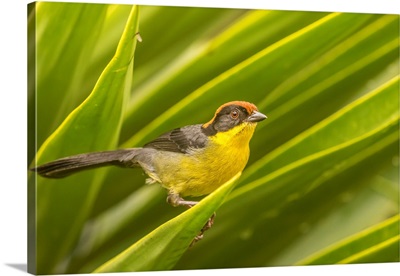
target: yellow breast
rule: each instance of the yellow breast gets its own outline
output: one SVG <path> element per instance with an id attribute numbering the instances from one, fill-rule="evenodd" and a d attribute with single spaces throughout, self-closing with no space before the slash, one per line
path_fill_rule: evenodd
<path id="1" fill-rule="evenodd" d="M 159 176 L 163 185 L 172 192 L 180 194 L 182 196 L 201 196 L 212 192 L 239 172 L 245 168 L 249 157 L 249 142 L 254 132 L 256 124 L 249 123 L 245 123 L 225 132 L 221 132 L 209 137 L 209 141 L 206 148 L 194 151 L 191 155 L 185 154 L 164 153 L 165 159 L 169 160 L 167 167 L 159 168 Z"/>

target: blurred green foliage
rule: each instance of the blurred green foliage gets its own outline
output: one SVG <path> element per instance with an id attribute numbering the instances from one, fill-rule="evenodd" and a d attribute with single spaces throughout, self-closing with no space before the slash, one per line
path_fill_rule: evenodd
<path id="1" fill-rule="evenodd" d="M 166 131 L 181 126 L 209 121 L 218 106 L 230 100 L 246 100 L 255 103 L 269 118 L 259 124 L 251 142 L 251 158 L 236 187 L 219 209 L 215 224 L 190 251 L 181 250 L 187 242 L 177 243 L 173 261 L 162 259 L 155 266 L 143 252 L 173 254 L 162 245 L 168 241 L 161 235 L 147 248 L 139 241 L 155 229 L 173 225 L 174 218 L 185 210 L 168 206 L 165 201 L 166 192 L 158 186 L 143 185 L 145 177 L 140 171 L 109 168 L 86 172 L 60 180 L 49 180 L 29 175 L 30 195 L 30 229 L 36 242 L 35 252 L 30 251 L 30 266 L 40 274 L 90 272 L 109 262 L 113 270 L 124 270 L 126 262 L 112 263 L 115 256 L 132 258 L 142 265 L 128 270 L 225 268 L 288 265 L 399 261 L 398 226 L 399 200 L 398 172 L 399 166 L 399 17 L 395 15 L 170 7 L 61 3 L 40 2 L 32 5 L 27 23 L 30 32 L 29 59 L 37 65 L 28 67 L 36 78 L 29 82 L 28 100 L 30 136 L 28 158 L 31 165 L 82 152 L 139 146 Z M 136 44 L 137 28 L 143 40 Z M 195 215 L 188 212 L 186 222 Z M 137 247 L 144 251 L 125 250 Z M 209 202 L 220 196 L 213 195 Z"/>

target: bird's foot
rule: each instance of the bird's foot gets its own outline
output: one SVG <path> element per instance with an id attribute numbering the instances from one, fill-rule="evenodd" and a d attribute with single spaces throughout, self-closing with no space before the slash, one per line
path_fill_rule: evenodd
<path id="1" fill-rule="evenodd" d="M 207 222 L 200 231 L 200 232 L 193 240 L 190 245 L 191 248 L 194 244 L 202 239 L 203 239 L 205 231 L 206 231 L 211 228 L 214 222 L 216 215 L 216 213 L 212 213 L 214 214 L 209 218 Z"/>
<path id="2" fill-rule="evenodd" d="M 197 201 L 189 201 L 185 200 L 178 195 L 180 194 L 170 193 L 167 198 L 167 202 L 171 205 L 175 207 L 180 206 L 184 206 L 188 208 L 190 208 L 194 206 L 199 202 Z M 211 228 L 213 224 L 215 219 L 216 213 L 214 213 L 208 220 L 207 222 L 200 231 L 200 232 L 193 240 L 190 245 L 190 247 L 194 245 L 197 241 L 201 240 L 204 236 L 204 232 Z"/>

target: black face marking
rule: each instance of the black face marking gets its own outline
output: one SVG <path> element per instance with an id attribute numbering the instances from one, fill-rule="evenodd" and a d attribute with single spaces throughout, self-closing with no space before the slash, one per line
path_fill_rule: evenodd
<path id="1" fill-rule="evenodd" d="M 237 105 L 230 105 L 222 108 L 216 115 L 213 122 L 205 127 L 202 128 L 203 132 L 208 136 L 214 135 L 218 132 L 222 132 L 227 131 L 238 125 L 244 121 L 250 115 L 247 110 L 247 109 L 241 106 Z"/>

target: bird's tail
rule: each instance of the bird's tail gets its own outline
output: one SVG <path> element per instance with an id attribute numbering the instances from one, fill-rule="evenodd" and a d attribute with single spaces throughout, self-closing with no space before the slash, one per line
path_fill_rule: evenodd
<path id="1" fill-rule="evenodd" d="M 124 149 L 109 151 L 97 152 L 81 154 L 63 158 L 47 163 L 31 169 L 31 171 L 36 171 L 39 175 L 50 178 L 61 178 L 69 175 L 79 171 L 110 165 L 114 165 L 126 167 L 135 167 L 134 161 L 133 161 L 139 149 L 134 148 L 130 149 Z"/>

